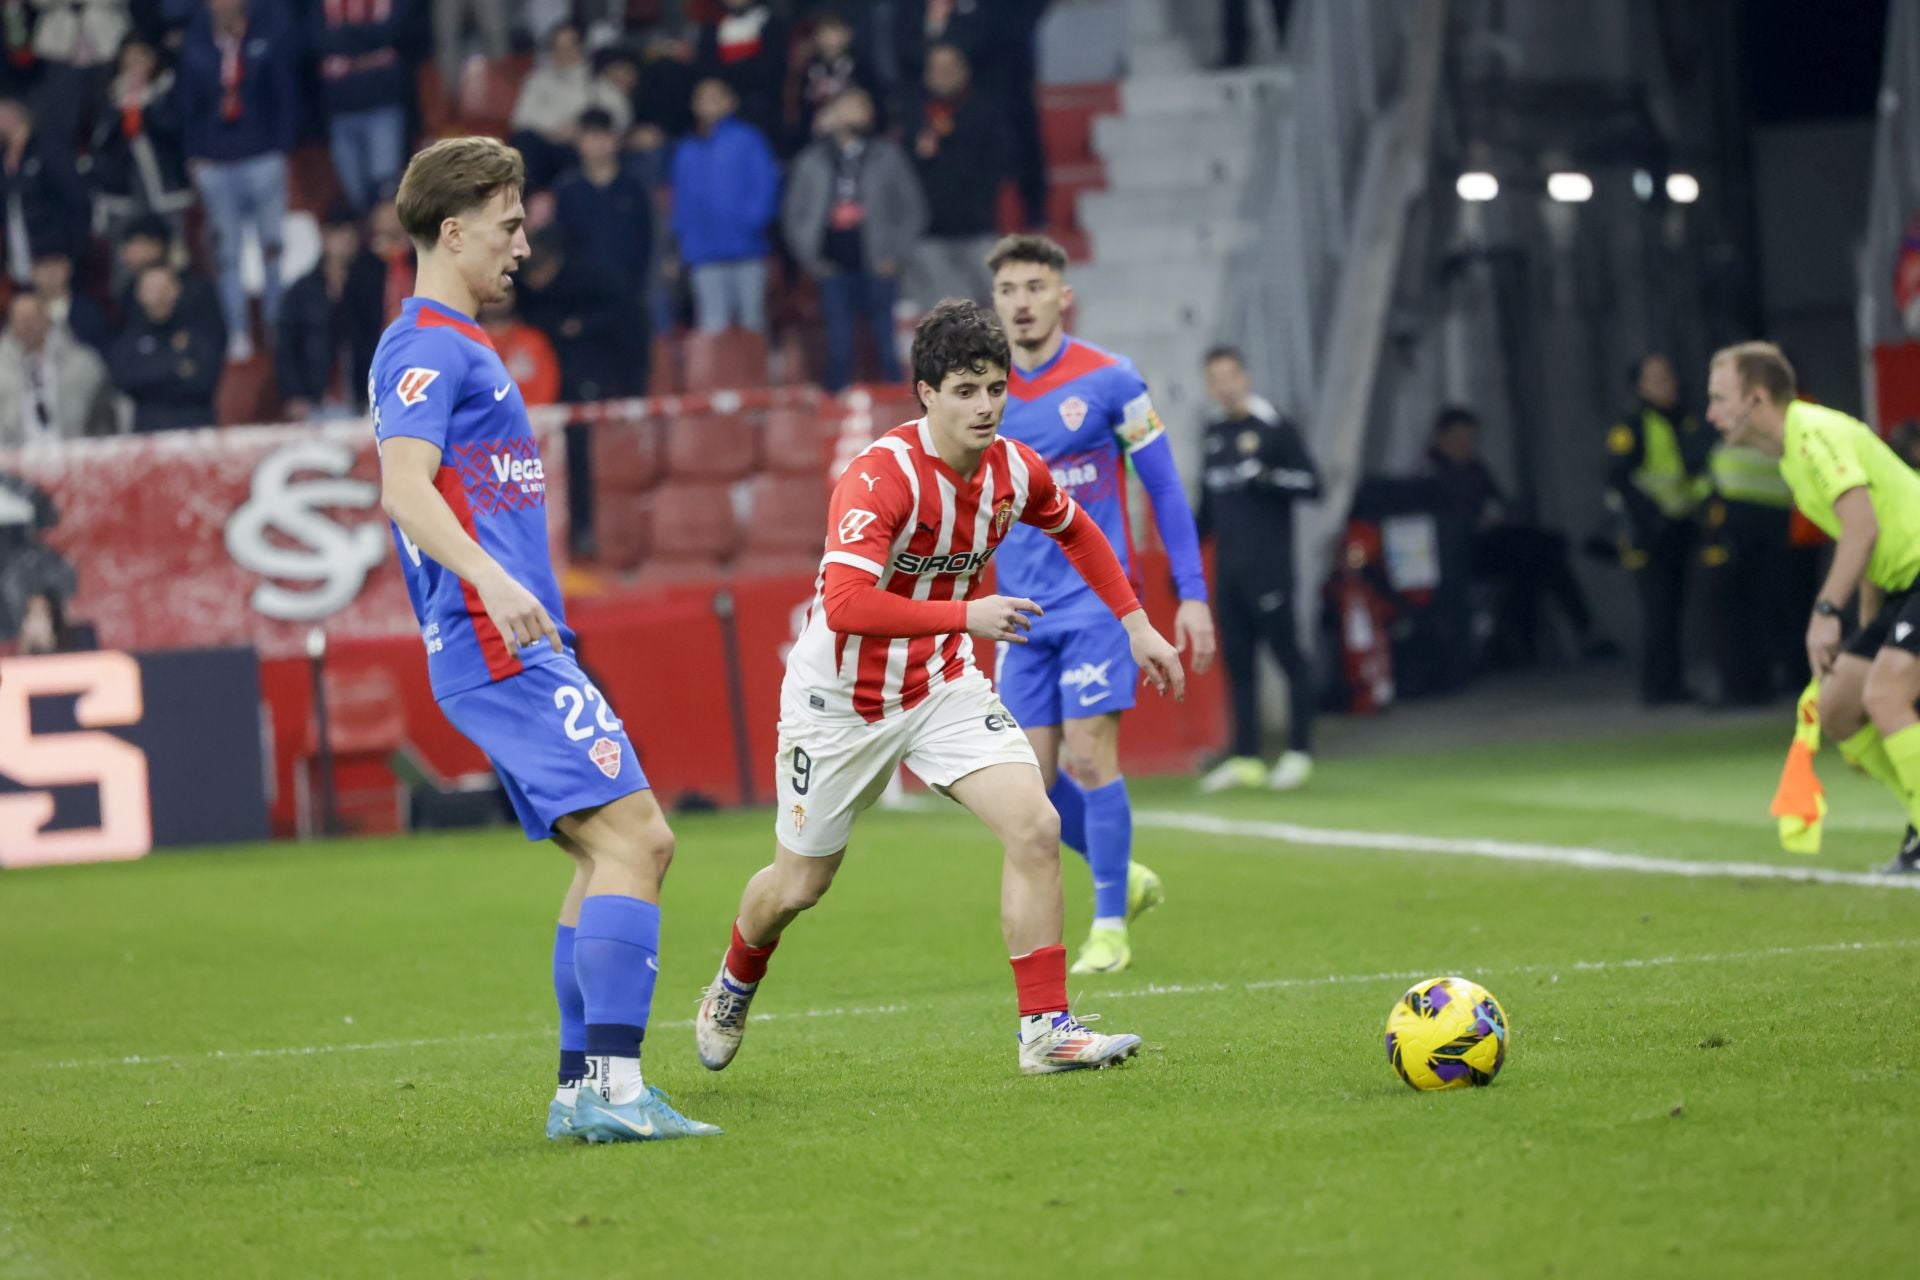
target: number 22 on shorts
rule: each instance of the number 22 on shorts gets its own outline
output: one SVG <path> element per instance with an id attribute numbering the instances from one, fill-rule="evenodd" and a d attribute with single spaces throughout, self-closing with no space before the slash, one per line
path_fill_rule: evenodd
<path id="1" fill-rule="evenodd" d="M 553 702 L 556 708 L 565 713 L 564 728 L 569 739 L 577 741 L 593 736 L 594 728 L 578 723 L 588 703 L 595 704 L 595 722 L 604 734 L 622 731 L 623 723 L 613 715 L 606 701 L 594 685 L 589 682 L 578 687 L 562 686 L 555 690 Z"/>

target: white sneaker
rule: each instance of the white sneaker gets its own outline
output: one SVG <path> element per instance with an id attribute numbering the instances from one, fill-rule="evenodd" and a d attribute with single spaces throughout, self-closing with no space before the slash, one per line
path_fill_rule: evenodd
<path id="1" fill-rule="evenodd" d="M 1304 752 L 1287 751 L 1278 760 L 1268 778 L 1268 785 L 1272 790 L 1289 791 L 1300 789 L 1310 780 L 1313 770 L 1312 757 Z"/>
<path id="2" fill-rule="evenodd" d="M 1132 1034 L 1104 1035 L 1090 1031 L 1085 1024 L 1097 1020 L 1098 1014 L 1077 1020 L 1070 1012 L 1052 1015 L 1052 1021 L 1030 1033 L 1023 1024 L 1019 1050 L 1020 1070 L 1025 1074 L 1043 1074 L 1082 1069 L 1099 1069 L 1133 1056 L 1141 1046 L 1141 1037 Z M 1038 1022 L 1038 1017 L 1024 1021 Z"/>
<path id="3" fill-rule="evenodd" d="M 730 980 L 724 962 L 713 983 L 705 989 L 695 1021 L 696 1048 L 701 1063 L 712 1072 L 722 1070 L 733 1060 L 742 1042 L 749 1008 L 758 985 L 742 986 Z"/>

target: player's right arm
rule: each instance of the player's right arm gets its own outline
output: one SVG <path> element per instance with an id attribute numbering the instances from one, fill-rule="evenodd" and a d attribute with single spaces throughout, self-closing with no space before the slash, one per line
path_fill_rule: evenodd
<path id="1" fill-rule="evenodd" d="M 878 585 L 897 535 L 913 518 L 913 496 L 894 459 L 876 451 L 856 458 L 837 483 L 831 500 L 826 551 L 823 557 L 822 601 L 829 627 L 836 633 L 884 639 L 944 635 L 963 630 L 979 638 L 1023 643 L 1031 623 L 1028 614 L 1040 615 L 1040 607 L 1030 600 L 993 595 L 970 601 L 912 599 L 881 590 Z"/>
<path id="2" fill-rule="evenodd" d="M 556 653 L 564 648 L 557 629 L 541 603 L 469 535 L 436 486 L 455 392 L 464 374 L 461 354 L 442 345 L 422 343 L 407 352 L 411 358 L 437 358 L 440 366 L 408 366 L 398 375 L 390 365 L 406 365 L 405 359 L 395 361 L 375 376 L 373 414 L 382 475 L 382 505 L 411 547 L 472 585 L 496 628 L 517 647 L 528 647 L 545 636 Z M 433 372 L 422 388 L 408 375 Z"/>

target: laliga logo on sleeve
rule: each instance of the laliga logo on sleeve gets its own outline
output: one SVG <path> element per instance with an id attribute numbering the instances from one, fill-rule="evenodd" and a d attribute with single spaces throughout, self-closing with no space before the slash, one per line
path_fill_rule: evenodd
<path id="1" fill-rule="evenodd" d="M 864 531 L 877 517 L 874 513 L 861 509 L 851 509 L 843 515 L 838 525 L 838 537 L 841 544 L 848 544 L 858 541 L 863 537 Z"/>
<path id="2" fill-rule="evenodd" d="M 404 371 L 396 386 L 396 392 L 403 404 L 410 407 L 425 400 L 427 387 L 440 376 L 439 371 L 422 367 L 411 367 Z"/>
<path id="3" fill-rule="evenodd" d="M 271 581 L 260 584 L 249 597 L 253 609 L 268 617 L 291 622 L 325 618 L 349 605 L 359 593 L 369 572 L 384 558 L 387 540 L 383 529 L 373 521 L 346 527 L 324 513 L 326 508 L 371 509 L 379 499 L 377 485 L 348 476 L 356 454 L 349 446 L 324 440 L 302 440 L 264 457 L 253 473 L 250 498 L 233 513 L 225 528 L 225 545 L 236 562 L 263 577 L 314 584 L 301 591 Z M 325 472 L 326 478 L 293 479 L 298 473 Z"/>

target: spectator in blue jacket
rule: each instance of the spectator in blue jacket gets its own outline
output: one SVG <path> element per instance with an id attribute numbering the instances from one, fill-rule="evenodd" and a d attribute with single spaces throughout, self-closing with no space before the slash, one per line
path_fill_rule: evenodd
<path id="1" fill-rule="evenodd" d="M 691 278 L 697 329 L 717 333 L 733 324 L 761 334 L 766 330 L 765 301 L 770 228 L 779 210 L 779 168 L 765 137 L 751 125 L 733 117 L 739 100 L 724 80 L 708 78 L 696 87 L 693 104 L 697 130 L 679 143 L 672 165 L 673 211 L 672 220 L 681 259 Z"/>
<path id="2" fill-rule="evenodd" d="M 240 267 L 244 228 L 251 223 L 259 238 L 265 266 L 264 309 L 268 333 L 276 329 L 283 290 L 280 262 L 287 197 L 287 155 L 293 147 L 300 105 L 297 99 L 295 34 L 281 18 L 283 5 L 276 0 L 210 0 L 188 29 L 179 58 L 178 89 L 189 165 L 207 212 L 218 269 L 219 293 L 228 335 L 227 360 L 247 360 L 254 354 Z"/>
<path id="3" fill-rule="evenodd" d="M 406 124 L 415 83 L 404 47 L 421 17 L 416 0 L 388 0 L 379 4 L 315 4 L 307 14 L 307 46 L 316 63 L 334 168 L 348 202 L 361 214 L 371 207 L 381 186 L 397 181 L 406 159 Z"/>

